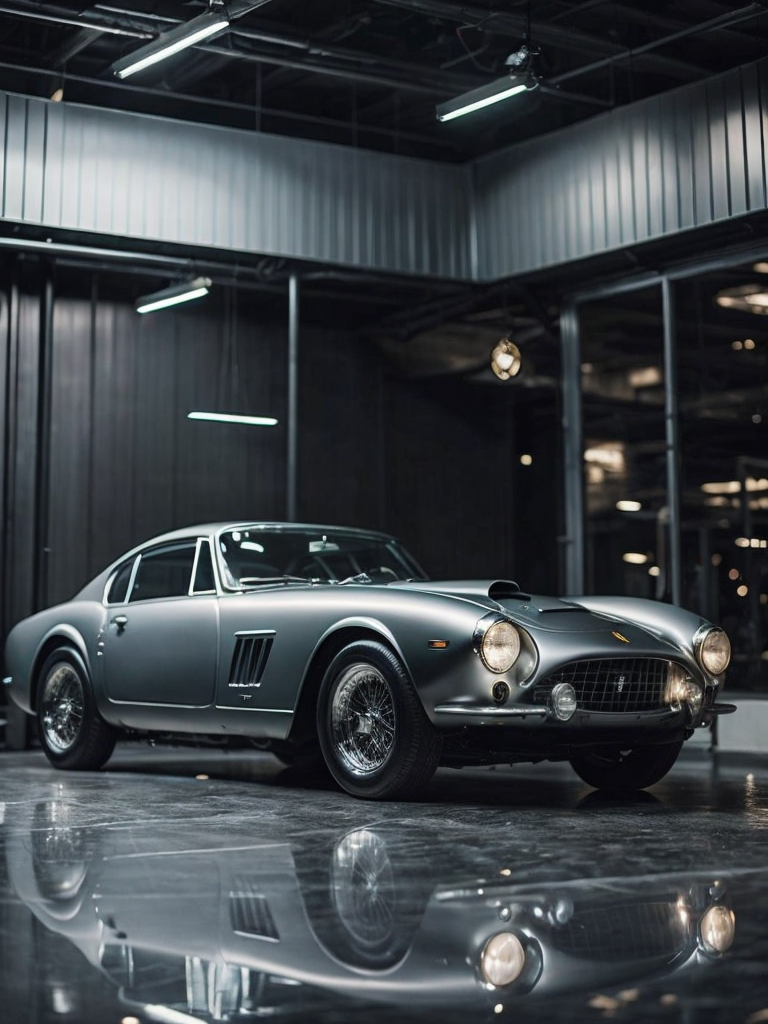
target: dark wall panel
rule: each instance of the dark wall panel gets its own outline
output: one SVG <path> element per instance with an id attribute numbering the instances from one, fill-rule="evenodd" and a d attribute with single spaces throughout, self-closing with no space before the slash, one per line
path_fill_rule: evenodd
<path id="1" fill-rule="evenodd" d="M 386 495 L 387 520 L 432 577 L 508 577 L 514 570 L 514 543 L 511 480 L 514 454 L 512 413 L 504 417 L 502 429 L 497 429 L 497 418 L 486 390 L 437 381 L 420 384 L 401 382 L 387 394 L 386 411 L 387 484 Z"/>
<path id="2" fill-rule="evenodd" d="M 383 393 L 387 385 L 387 368 L 377 350 L 368 343 L 351 336 L 318 331 L 303 331 L 300 338 L 299 407 L 299 517 L 309 521 L 386 529 L 383 498 L 387 485 L 387 471 L 383 427 Z"/>
<path id="3" fill-rule="evenodd" d="M 58 268 L 53 320 L 48 521 L 39 526 L 41 545 L 48 549 L 47 592 L 35 594 L 36 523 L 43 505 L 35 487 L 40 316 L 39 295 L 23 293 L 2 314 L 12 345 L 10 392 L 14 394 L 13 441 L 5 477 L 9 531 L 3 570 L 10 601 L 3 623 L 4 629 L 36 607 L 69 598 L 84 582 L 129 547 L 163 531 L 198 522 L 245 519 L 284 519 L 286 503 L 287 323 L 265 323 L 255 299 L 219 288 L 201 304 L 139 317 L 123 296 L 118 278 L 105 273 L 79 276 Z M 300 329 L 298 450 L 299 456 L 298 519 L 380 528 L 401 537 L 432 576 L 514 577 L 518 530 L 527 545 L 525 493 L 515 491 L 519 465 L 515 420 L 527 414 L 515 410 L 512 391 L 438 378 L 426 381 L 406 380 L 371 342 L 330 330 Z M 266 428 L 189 421 L 186 414 L 196 409 L 276 416 L 279 426 Z"/>
<path id="4" fill-rule="evenodd" d="M 92 297 L 58 297 L 55 305 L 49 534 L 50 568 L 48 600 L 64 600 L 100 568 L 130 546 L 163 531 L 198 522 L 234 518 L 283 518 L 285 502 L 285 463 L 284 336 L 280 330 L 255 330 L 248 315 L 224 294 L 196 308 L 169 310 L 140 317 L 128 305 L 110 298 L 110 281 L 101 277 Z M 279 427 L 267 428 L 189 421 L 186 414 L 194 410 L 267 414 L 279 418 Z"/>

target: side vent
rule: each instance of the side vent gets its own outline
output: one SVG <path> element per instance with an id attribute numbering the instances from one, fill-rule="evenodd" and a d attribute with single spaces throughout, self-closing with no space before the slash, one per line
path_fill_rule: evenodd
<path id="1" fill-rule="evenodd" d="M 229 910 L 231 927 L 236 934 L 276 942 L 280 939 L 266 897 L 256 890 L 252 882 L 246 878 L 235 878 L 235 886 L 229 895 Z"/>
<path id="2" fill-rule="evenodd" d="M 273 642 L 273 637 L 255 636 L 237 636 L 230 671 L 229 685 L 236 687 L 255 687 L 259 686 L 265 670 Z"/>

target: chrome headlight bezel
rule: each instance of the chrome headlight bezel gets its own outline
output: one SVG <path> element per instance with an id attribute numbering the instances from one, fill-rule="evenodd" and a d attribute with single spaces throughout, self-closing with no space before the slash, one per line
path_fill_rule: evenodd
<path id="1" fill-rule="evenodd" d="M 485 668 L 495 674 L 503 674 L 509 672 L 518 660 L 522 649 L 522 640 L 521 633 L 517 626 L 508 619 L 493 615 L 486 616 L 477 623 L 473 637 L 473 645 Z M 505 646 L 509 649 L 505 657 L 498 649 Z M 500 639 L 499 634 L 506 634 L 506 640 Z M 493 651 L 494 645 L 498 650 Z"/>
<path id="2" fill-rule="evenodd" d="M 721 675 L 727 670 L 731 656 L 731 648 L 729 638 L 721 627 L 707 625 L 700 628 L 694 636 L 694 649 L 697 661 L 702 668 L 708 675 L 717 677 Z M 712 653 L 712 647 L 716 645 L 720 645 L 723 649 L 718 653 Z"/>

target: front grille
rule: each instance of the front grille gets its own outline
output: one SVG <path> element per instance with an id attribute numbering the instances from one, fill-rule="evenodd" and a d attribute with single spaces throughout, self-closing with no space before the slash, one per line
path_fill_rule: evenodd
<path id="1" fill-rule="evenodd" d="M 603 962 L 630 959 L 643 959 L 674 955 L 685 945 L 686 935 L 685 918 L 681 916 L 671 897 L 668 902 L 660 900 L 656 902 L 622 904 L 618 903 L 603 907 L 578 907 L 566 925 L 554 929 L 553 943 L 559 951 L 571 955 Z"/>
<path id="2" fill-rule="evenodd" d="M 547 704 L 551 690 L 557 683 L 570 683 L 575 689 L 579 708 L 591 711 L 614 712 L 633 712 L 664 708 L 664 695 L 670 663 L 665 660 L 650 658 L 628 658 L 624 659 L 597 659 L 575 662 L 564 666 L 534 687 L 534 703 Z"/>

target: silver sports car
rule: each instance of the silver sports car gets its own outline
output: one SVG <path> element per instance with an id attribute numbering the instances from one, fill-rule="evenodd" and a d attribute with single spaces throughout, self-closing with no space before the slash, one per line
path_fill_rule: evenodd
<path id="1" fill-rule="evenodd" d="M 5 684 L 14 702 L 37 718 L 42 746 L 53 765 L 67 769 L 98 769 L 109 759 L 118 735 L 147 735 L 182 741 L 256 746 L 293 765 L 325 764 L 337 783 L 352 796 L 401 799 L 422 789 L 440 764 L 454 767 L 545 760 L 568 760 L 581 778 L 594 787 L 619 793 L 648 787 L 666 775 L 692 732 L 735 708 L 716 701 L 731 654 L 727 634 L 697 615 L 670 605 L 642 599 L 603 597 L 552 598 L 529 594 L 508 580 L 429 581 L 406 550 L 389 535 L 349 528 L 271 523 L 217 524 L 187 528 L 155 538 L 130 552 L 93 579 L 72 600 L 20 621 L 7 636 Z"/>

